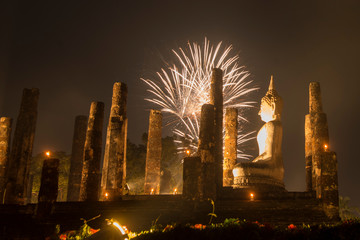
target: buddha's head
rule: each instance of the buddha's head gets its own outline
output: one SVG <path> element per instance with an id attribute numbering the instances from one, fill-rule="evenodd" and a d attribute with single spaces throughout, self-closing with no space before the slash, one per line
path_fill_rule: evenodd
<path id="1" fill-rule="evenodd" d="M 262 121 L 267 122 L 274 120 L 280 120 L 281 113 L 282 111 L 283 103 L 281 98 L 274 88 L 273 77 L 274 76 L 271 76 L 270 85 L 269 83 L 269 88 L 266 94 L 261 100 L 261 104 L 259 114 L 261 117 Z"/>

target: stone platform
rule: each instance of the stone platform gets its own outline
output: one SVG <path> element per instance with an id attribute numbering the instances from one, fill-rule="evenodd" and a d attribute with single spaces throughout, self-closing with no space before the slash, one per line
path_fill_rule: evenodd
<path id="1" fill-rule="evenodd" d="M 198 223 L 207 224 L 210 218 L 208 214 L 212 212 L 212 206 L 209 200 L 200 201 L 190 200 L 184 200 L 182 195 L 131 195 L 123 196 L 123 200 L 110 202 L 61 202 L 55 203 L 52 216 L 46 221 L 45 227 L 60 224 L 62 232 L 79 228 L 83 222 L 80 218 L 89 219 L 101 214 L 101 217 L 89 223 L 92 228 L 99 228 L 104 223 L 105 219 L 114 218 L 134 232 L 149 229 L 154 221 L 163 225 L 171 223 Z M 254 193 L 254 198 L 250 199 L 248 192 L 240 190 L 231 190 L 225 188 L 221 199 L 215 200 L 215 213 L 218 217 L 213 222 L 221 222 L 228 218 L 238 218 L 281 226 L 286 226 L 290 224 L 311 224 L 334 223 L 324 213 L 321 203 L 313 193 L 307 192 L 259 193 Z M 15 205 L 0 205 L 0 240 L 10 236 L 26 236 L 40 230 L 45 225 L 32 217 L 36 207 L 35 203 L 23 206 Z"/>

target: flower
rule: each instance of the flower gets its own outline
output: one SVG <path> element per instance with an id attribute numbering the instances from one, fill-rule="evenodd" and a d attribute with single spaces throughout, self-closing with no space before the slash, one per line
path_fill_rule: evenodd
<path id="1" fill-rule="evenodd" d="M 293 224 L 289 224 L 291 225 L 288 225 L 288 229 L 291 230 L 297 229 L 295 228 L 297 227 Z"/>
<path id="2" fill-rule="evenodd" d="M 192 227 L 195 229 L 200 229 L 201 230 L 206 228 L 206 225 L 200 224 L 196 224 Z"/>

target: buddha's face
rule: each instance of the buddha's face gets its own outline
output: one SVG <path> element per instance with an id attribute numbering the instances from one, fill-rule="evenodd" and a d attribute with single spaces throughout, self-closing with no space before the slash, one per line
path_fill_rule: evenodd
<path id="1" fill-rule="evenodd" d="M 258 114 L 260 115 L 262 121 L 267 122 L 274 120 L 275 105 L 274 104 L 270 105 L 264 101 L 261 102 L 260 110 Z"/>

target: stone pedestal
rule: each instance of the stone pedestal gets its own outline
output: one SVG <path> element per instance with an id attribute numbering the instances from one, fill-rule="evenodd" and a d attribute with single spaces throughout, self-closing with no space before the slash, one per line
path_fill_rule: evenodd
<path id="1" fill-rule="evenodd" d="M 2 203 L 3 196 L 6 185 L 6 173 L 10 152 L 10 143 L 11 133 L 12 119 L 7 117 L 1 117 L 0 120 L 0 202 Z"/>
<path id="2" fill-rule="evenodd" d="M 70 162 L 70 169 L 68 185 L 67 201 L 79 201 L 80 186 L 81 182 L 83 162 L 84 147 L 86 135 L 87 125 L 88 120 L 87 116 L 77 116 L 75 120 L 74 133 L 73 137 L 72 150 Z"/>
<path id="3" fill-rule="evenodd" d="M 210 102 L 214 107 L 214 115 L 215 129 L 214 133 L 215 147 L 214 149 L 215 159 L 216 182 L 217 190 L 220 191 L 222 187 L 223 181 L 223 73 L 221 69 L 215 68 L 212 71 L 211 81 L 210 98 Z"/>
<path id="4" fill-rule="evenodd" d="M 126 158 L 127 124 L 126 110 L 127 92 L 127 87 L 125 83 L 116 82 L 113 87 L 112 105 L 111 108 L 108 126 L 102 174 L 102 184 L 101 182 L 102 190 L 101 198 L 103 200 L 106 192 L 108 195 L 107 200 L 113 200 L 121 198 L 126 180 Z"/>
<path id="5" fill-rule="evenodd" d="M 234 183 L 234 177 L 232 172 L 236 164 L 237 156 L 237 131 L 238 123 L 237 119 L 238 115 L 238 110 L 235 108 L 227 108 L 225 115 L 225 134 L 224 144 L 225 146 L 224 151 L 224 155 L 223 178 L 223 186 L 232 186 Z"/>
<path id="6" fill-rule="evenodd" d="M 200 197 L 204 199 L 208 199 L 209 198 L 215 200 L 217 196 L 217 183 L 216 178 L 218 171 L 216 163 L 216 157 L 215 140 L 214 138 L 216 130 L 214 126 L 214 120 L 215 116 L 214 111 L 214 106 L 210 104 L 204 104 L 201 109 L 200 129 L 199 136 L 198 154 L 201 160 L 201 167 L 202 171 L 201 174 L 200 193 Z"/>
<path id="7" fill-rule="evenodd" d="M 43 163 L 41 178 L 41 183 L 38 198 L 38 202 L 35 215 L 37 219 L 45 219 L 50 216 L 52 211 L 53 205 L 56 201 L 58 193 L 59 163 L 59 159 L 45 159 Z"/>
<path id="8" fill-rule="evenodd" d="M 20 109 L 19 115 L 17 119 L 9 163 L 8 174 L 8 182 L 6 188 L 5 203 L 12 204 L 25 204 L 27 197 L 27 190 L 31 161 L 34 138 L 37 118 L 37 108 L 39 96 L 39 89 L 24 89 Z"/>
<path id="9" fill-rule="evenodd" d="M 161 134 L 162 128 L 162 115 L 161 111 L 155 110 L 151 110 L 149 120 L 149 127 L 147 147 L 146 163 L 145 172 L 145 179 L 144 194 L 159 194 L 160 190 L 160 172 L 161 162 L 162 142 L 162 138 Z"/>
<path id="10" fill-rule="evenodd" d="M 100 183 L 100 173 L 101 156 L 102 140 L 102 133 L 104 113 L 104 104 L 101 102 L 92 102 L 91 105 L 88 123 L 87 127 L 86 138 L 84 148 L 83 164 L 81 184 L 80 191 L 80 201 L 98 201 L 99 197 Z"/>

